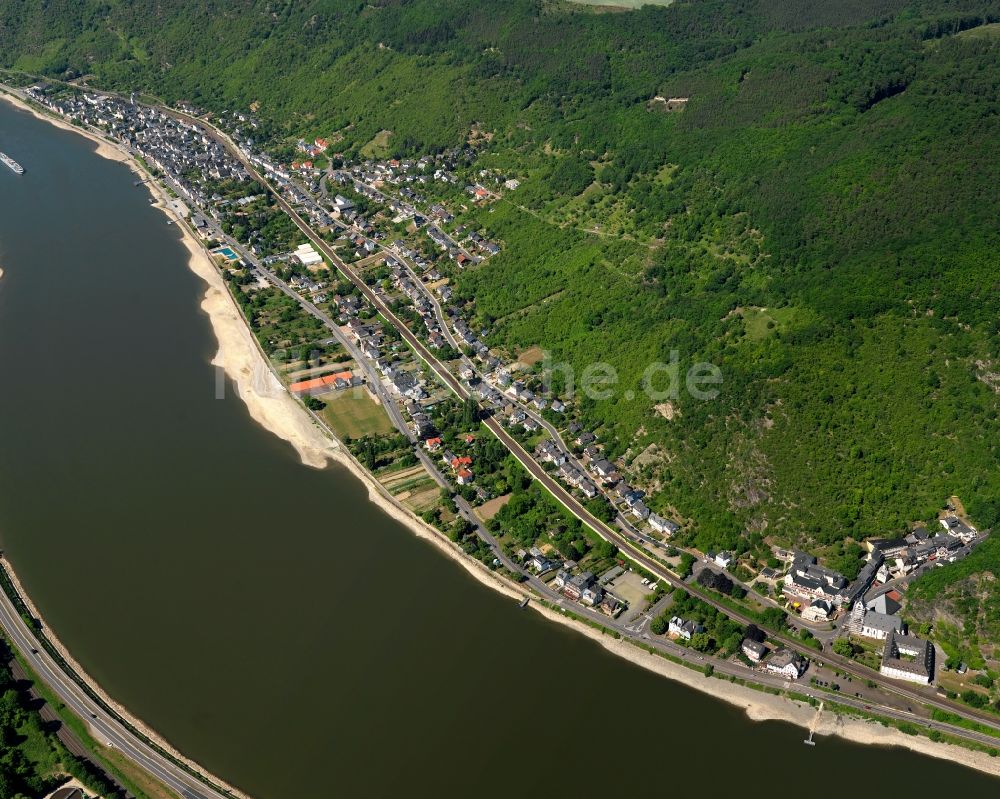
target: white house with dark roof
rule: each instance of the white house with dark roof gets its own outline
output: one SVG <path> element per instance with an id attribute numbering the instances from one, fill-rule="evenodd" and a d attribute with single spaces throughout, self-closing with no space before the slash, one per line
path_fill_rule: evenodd
<path id="1" fill-rule="evenodd" d="M 742 652 L 752 663 L 760 663 L 766 655 L 769 650 L 764 643 L 758 642 L 748 638 L 743 640 L 741 647 Z"/>
<path id="2" fill-rule="evenodd" d="M 804 672 L 807 666 L 807 661 L 801 655 L 785 648 L 776 651 L 766 662 L 765 667 L 768 671 L 790 679 L 798 679 Z"/>
<path id="3" fill-rule="evenodd" d="M 675 616 L 669 620 L 668 627 L 668 634 L 669 636 L 686 640 L 691 640 L 692 636 L 704 631 L 703 626 L 692 620 L 685 620 L 679 617 Z"/>
<path id="4" fill-rule="evenodd" d="M 647 518 L 647 522 L 654 531 L 668 536 L 672 535 L 680 529 L 679 525 L 670 520 L 651 512 Z"/>
<path id="5" fill-rule="evenodd" d="M 942 525 L 949 534 L 959 538 L 964 541 L 968 541 L 975 537 L 977 531 L 953 515 L 944 517 L 940 521 Z"/>

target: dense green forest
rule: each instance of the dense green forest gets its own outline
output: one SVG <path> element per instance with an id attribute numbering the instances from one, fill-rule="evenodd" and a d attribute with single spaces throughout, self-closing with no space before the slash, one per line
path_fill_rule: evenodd
<path id="1" fill-rule="evenodd" d="M 338 134 L 338 148 L 354 153 L 384 129 L 395 154 L 435 151 L 463 142 L 473 126 L 496 134 L 478 158 L 523 182 L 482 221 L 505 248 L 483 268 L 468 271 L 457 286 L 497 341 L 512 351 L 538 344 L 578 369 L 599 360 L 611 364 L 622 378 L 614 399 L 584 402 L 583 413 L 612 455 L 643 456 L 642 475 L 659 489 L 652 504 L 689 520 L 690 539 L 704 548 L 745 549 L 747 529 L 823 550 L 849 538 L 891 534 L 914 520 L 931 518 L 950 495 L 958 495 L 981 528 L 1000 521 L 1000 233 L 1000 34 L 1000 2 L 985 0 L 829 0 L 707 0 L 612 14 L 545 0 L 268 0 L 7 0 L 0 11 L 0 66 L 60 77 L 86 74 L 105 87 L 142 90 L 216 110 L 254 106 L 270 136 Z M 683 367 L 705 360 L 723 369 L 719 398 L 702 402 L 680 392 L 669 421 L 640 389 L 643 369 L 677 350 Z M 669 112 L 656 97 L 688 97 L 684 110 Z"/>
<path id="2" fill-rule="evenodd" d="M 934 623 L 936 640 L 942 645 L 948 656 L 956 661 L 964 661 L 974 668 L 983 668 L 982 653 L 995 658 L 1000 641 L 1000 593 L 995 586 L 1000 575 L 1000 539 L 992 535 L 967 558 L 930 571 L 915 582 L 907 593 L 906 612 L 914 621 Z"/>

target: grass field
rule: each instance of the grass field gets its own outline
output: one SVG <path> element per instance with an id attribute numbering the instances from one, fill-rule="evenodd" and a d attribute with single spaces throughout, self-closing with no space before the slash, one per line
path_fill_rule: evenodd
<path id="1" fill-rule="evenodd" d="M 338 394 L 325 395 L 322 399 L 327 406 L 319 413 L 340 438 L 358 438 L 368 434 L 391 433 L 394 429 L 389 418 L 383 409 L 373 401 L 364 389 L 350 389 Z"/>
<path id="2" fill-rule="evenodd" d="M 360 149 L 360 156 L 367 158 L 380 158 L 388 155 L 388 147 L 392 132 L 387 130 L 382 130 Z"/>
<path id="3" fill-rule="evenodd" d="M 791 308 L 764 309 L 760 308 L 744 308 L 740 313 L 744 320 L 747 336 L 752 340 L 762 340 L 772 335 L 773 331 L 785 329 L 795 316 L 795 310 Z"/>
<path id="4" fill-rule="evenodd" d="M 963 38 L 983 38 L 1000 37 L 1000 23 L 991 23 L 966 30 L 956 35 Z"/>

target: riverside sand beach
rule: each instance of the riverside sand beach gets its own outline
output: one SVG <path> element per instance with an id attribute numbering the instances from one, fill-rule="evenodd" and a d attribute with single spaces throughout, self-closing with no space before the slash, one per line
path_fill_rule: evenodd
<path id="1" fill-rule="evenodd" d="M 320 469 L 332 461 L 344 466 L 366 483 L 369 498 L 393 517 L 457 562 L 482 583 L 511 597 L 522 596 L 522 591 L 462 554 L 438 533 L 387 497 L 378 484 L 345 450 L 313 421 L 304 408 L 282 389 L 270 369 L 206 250 L 183 222 L 179 226 L 189 255 L 189 268 L 207 284 L 201 306 L 210 319 L 219 347 L 213 363 L 226 371 L 255 420 L 266 429 L 292 444 L 304 465 Z M 660 658 L 623 641 L 614 640 L 585 625 L 531 603 L 545 617 L 577 630 L 612 652 L 647 669 L 742 707 L 753 720 L 778 719 L 809 728 L 816 718 L 815 708 L 703 675 Z M 898 745 L 937 757 L 962 763 L 994 775 L 1000 774 L 1000 763 L 987 755 L 901 733 L 877 724 L 823 713 L 816 728 L 817 735 L 835 734 L 860 743 Z M 95 143 L 97 155 L 127 164 L 141 175 L 143 169 L 124 152 L 94 134 L 40 112 L 17 99 L 5 96 L 10 102 L 44 120 L 85 136 Z M 161 188 L 152 182 L 146 184 L 163 213 L 172 214 Z"/>

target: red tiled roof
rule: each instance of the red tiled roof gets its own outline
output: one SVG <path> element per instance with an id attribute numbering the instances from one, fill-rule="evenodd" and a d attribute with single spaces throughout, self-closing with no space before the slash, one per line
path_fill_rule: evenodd
<path id="1" fill-rule="evenodd" d="M 353 380 L 353 375 L 351 371 L 345 371 L 327 375 L 320 377 L 294 383 L 289 386 L 289 391 L 293 393 L 304 393 L 331 385 L 339 378 L 348 381 Z"/>

